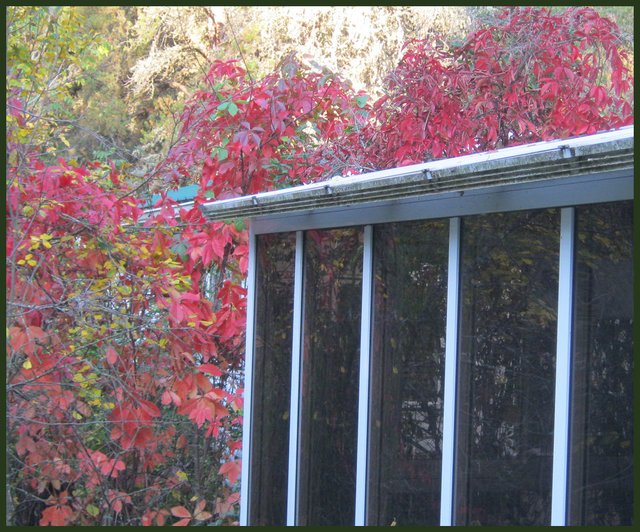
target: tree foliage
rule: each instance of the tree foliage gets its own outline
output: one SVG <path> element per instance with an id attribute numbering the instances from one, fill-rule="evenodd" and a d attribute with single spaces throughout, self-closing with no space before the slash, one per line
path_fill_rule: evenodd
<path id="1" fill-rule="evenodd" d="M 503 11 L 495 26 L 482 28 L 472 33 L 461 46 L 450 47 L 441 40 L 429 41 L 422 40 L 409 43 L 402 59 L 387 81 L 386 94 L 375 103 L 374 110 L 376 119 L 369 133 L 370 158 L 378 168 L 401 165 L 530 142 L 581 135 L 623 126 L 633 122 L 632 72 L 625 66 L 626 52 L 619 48 L 615 25 L 589 8 L 568 10 L 557 16 L 545 10 L 513 8 Z"/>
<path id="2" fill-rule="evenodd" d="M 247 265 L 247 231 L 242 222 L 209 223 L 198 210 L 202 202 L 327 178 L 336 174 L 384 168 L 537 140 L 583 134 L 618 127 L 633 122 L 632 81 L 614 25 L 590 9 L 570 9 L 560 14 L 534 9 L 509 9 L 491 26 L 476 30 L 458 47 L 434 39 L 411 42 L 385 84 L 385 94 L 376 101 L 329 71 L 317 71 L 289 54 L 272 73 L 256 79 L 236 61 L 215 60 L 206 71 L 200 89 L 184 104 L 178 140 L 166 157 L 145 179 L 162 176 L 167 187 L 197 180 L 201 186 L 193 208 L 181 209 L 164 196 L 150 211 L 125 167 L 107 162 L 77 162 L 66 150 L 74 111 L 73 90 L 100 66 L 104 54 L 71 9 L 20 8 L 9 9 L 7 84 L 7 389 L 8 479 L 13 524 L 186 524 L 234 522 L 237 516 L 240 435 L 242 418 L 242 364 L 246 305 L 243 281 Z"/>

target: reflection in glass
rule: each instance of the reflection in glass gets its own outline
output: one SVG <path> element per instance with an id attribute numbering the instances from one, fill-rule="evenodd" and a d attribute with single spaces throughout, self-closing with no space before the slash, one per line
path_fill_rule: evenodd
<path id="1" fill-rule="evenodd" d="M 295 242 L 295 233 L 261 235 L 257 237 L 257 288 L 256 295 L 254 388 L 253 395 L 253 447 L 251 469 L 250 523 L 254 525 L 286 525 L 290 393 L 292 338 Z"/>
<path id="2" fill-rule="evenodd" d="M 362 274 L 362 230 L 357 228 L 305 232 L 303 361 L 301 426 L 299 525 L 352 525 L 354 521 L 360 331 Z"/>
<path id="3" fill-rule="evenodd" d="M 490 525 L 549 525 L 550 516 L 554 406 L 555 362 L 558 279 L 559 213 L 556 209 L 469 217 L 463 221 L 461 273 L 461 316 L 456 465 L 455 523 Z"/>
<path id="4" fill-rule="evenodd" d="M 439 523 L 442 443 L 442 418 L 448 239 L 448 221 L 423 221 L 417 222 L 376 226 L 374 234 L 374 270 L 375 274 L 372 361 L 372 387 L 368 524 L 388 525 L 394 520 L 400 525 L 418 524 L 434 525 Z"/>
<path id="5" fill-rule="evenodd" d="M 632 355 L 633 351 L 632 328 L 633 300 L 632 229 L 632 201 L 588 206 L 576 208 L 576 248 L 574 306 L 574 341 L 573 364 L 569 523 L 577 525 L 631 525 L 633 512 L 633 452 Z"/>

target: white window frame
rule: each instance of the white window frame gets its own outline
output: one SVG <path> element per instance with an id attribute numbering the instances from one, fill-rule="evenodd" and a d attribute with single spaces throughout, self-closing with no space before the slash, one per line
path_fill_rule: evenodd
<path id="1" fill-rule="evenodd" d="M 418 197 L 334 207 L 304 212 L 259 216 L 252 219 L 250 235 L 246 372 L 245 409 L 240 525 L 249 525 L 250 467 L 252 420 L 252 396 L 256 276 L 255 239 L 258 234 L 296 231 L 296 240 L 290 420 L 287 525 L 297 525 L 300 407 L 300 394 L 302 330 L 303 236 L 305 230 L 363 225 L 364 234 L 360 373 L 359 382 L 355 525 L 366 525 L 369 412 L 372 320 L 373 254 L 373 225 L 391 222 L 445 218 L 450 222 L 443 420 L 443 442 L 440 525 L 453 525 L 454 503 L 456 376 L 458 360 L 460 239 L 461 216 L 549 208 L 561 208 L 556 368 L 551 525 L 566 525 L 567 515 L 570 394 L 575 206 L 633 199 L 633 167 L 584 175 L 576 175 L 546 180 L 474 188 L 469 190 L 428 194 Z"/>

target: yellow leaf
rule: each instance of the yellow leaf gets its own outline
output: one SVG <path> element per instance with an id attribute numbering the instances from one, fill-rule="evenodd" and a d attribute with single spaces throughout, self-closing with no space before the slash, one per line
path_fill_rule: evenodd
<path id="1" fill-rule="evenodd" d="M 30 360 L 28 359 L 23 363 L 22 367 L 27 370 L 32 368 L 32 364 Z"/>
<path id="2" fill-rule="evenodd" d="M 125 295 L 123 296 L 130 295 L 132 292 L 132 290 L 130 286 L 126 285 L 122 285 L 117 287 L 117 289 L 120 294 Z"/>

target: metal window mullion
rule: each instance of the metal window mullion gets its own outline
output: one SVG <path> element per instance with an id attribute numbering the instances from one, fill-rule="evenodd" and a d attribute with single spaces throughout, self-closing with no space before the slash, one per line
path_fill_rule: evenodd
<path id="1" fill-rule="evenodd" d="M 571 369 L 572 329 L 573 291 L 575 232 L 575 209 L 571 207 L 561 209 L 558 301 L 555 400 L 552 493 L 551 526 L 565 526 L 567 519 L 568 475 L 569 457 Z"/>
<path id="2" fill-rule="evenodd" d="M 287 503 L 287 526 L 295 526 L 297 521 L 298 483 L 299 461 L 299 441 L 301 389 L 302 353 L 303 273 L 304 231 L 296 231 L 296 242 L 294 276 L 293 325 L 292 338 L 291 389 L 290 416 Z"/>
<path id="3" fill-rule="evenodd" d="M 366 525 L 366 508 L 367 486 L 369 419 L 371 339 L 373 314 L 372 309 L 373 281 L 373 228 L 370 224 L 364 227 L 363 273 L 362 284 L 360 357 L 359 372 L 359 388 L 357 438 L 356 490 L 355 503 L 355 526 L 362 526 Z"/>
<path id="4" fill-rule="evenodd" d="M 243 459 L 241 477 L 240 517 L 239 521 L 241 526 L 247 526 L 249 518 L 250 494 L 250 471 L 252 448 L 253 410 L 253 390 L 254 384 L 253 379 L 254 359 L 257 274 L 257 242 L 252 223 L 249 232 L 249 255 L 247 281 L 247 313 L 246 336 L 244 406 L 245 411 L 243 431 L 242 454 Z"/>
<path id="5" fill-rule="evenodd" d="M 447 312 L 446 323 L 443 422 L 441 492 L 441 499 L 440 522 L 441 526 L 451 526 L 453 522 L 454 487 L 455 435 L 458 354 L 458 337 L 460 277 L 460 230 L 461 224 L 460 217 L 450 218 L 448 265 Z"/>

